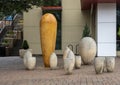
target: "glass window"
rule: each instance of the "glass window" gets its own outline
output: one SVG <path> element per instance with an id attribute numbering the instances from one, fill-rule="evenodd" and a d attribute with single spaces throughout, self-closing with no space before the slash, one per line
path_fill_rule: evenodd
<path id="1" fill-rule="evenodd" d="M 118 4 L 117 6 L 117 25 L 116 23 L 117 27 L 116 25 L 117 29 L 116 35 L 117 37 L 117 50 L 120 50 L 120 6 Z"/>

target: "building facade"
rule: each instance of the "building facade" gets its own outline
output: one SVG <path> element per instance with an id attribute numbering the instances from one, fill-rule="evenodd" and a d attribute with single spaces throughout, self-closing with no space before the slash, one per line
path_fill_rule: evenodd
<path id="1" fill-rule="evenodd" d="M 78 54 L 78 44 L 82 36 L 82 33 L 85 25 L 87 24 L 89 27 L 91 31 L 91 36 L 96 40 L 97 46 L 97 55 L 100 56 L 114 56 L 119 55 L 119 24 L 120 12 L 119 10 L 120 8 L 118 4 L 120 2 L 116 2 L 115 0 L 62 0 L 61 3 L 62 3 L 61 18 L 61 31 L 60 29 L 61 36 L 60 40 L 61 44 L 60 43 L 60 48 L 55 50 L 56 53 L 59 54 L 63 54 L 63 52 L 66 46 L 68 46 L 72 49 L 75 54 Z M 42 54 L 41 50 L 40 37 L 40 30 L 39 32 L 40 26 L 40 20 L 43 13 L 43 11 L 39 6 L 38 8 L 34 7 L 32 7 L 34 8 L 28 11 L 30 12 L 24 12 L 23 16 L 24 16 L 23 36 L 24 36 L 23 38 L 29 42 L 30 48 L 34 49 L 33 50 L 33 54 Z"/>

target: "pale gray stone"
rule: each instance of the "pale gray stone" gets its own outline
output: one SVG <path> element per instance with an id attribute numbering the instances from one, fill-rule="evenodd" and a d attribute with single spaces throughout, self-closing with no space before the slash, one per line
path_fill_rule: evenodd
<path id="1" fill-rule="evenodd" d="M 34 69 L 36 64 L 36 57 L 32 57 L 32 53 L 28 50 L 27 50 L 24 55 L 23 57 L 23 61 L 26 68 L 30 70 Z"/>
<path id="2" fill-rule="evenodd" d="M 96 74 L 99 74 L 103 72 L 104 71 L 105 61 L 105 57 L 96 57 L 94 62 L 94 66 L 95 68 Z"/>
<path id="3" fill-rule="evenodd" d="M 81 66 L 81 62 L 82 64 L 81 60 L 81 56 L 75 56 L 75 67 L 79 69 Z"/>
<path id="4" fill-rule="evenodd" d="M 73 65 L 73 59 L 69 58 L 65 58 L 64 61 L 64 65 L 65 73 L 68 74 L 72 74 L 74 66 Z"/>
<path id="5" fill-rule="evenodd" d="M 84 64 L 91 64 L 95 57 L 96 53 L 96 43 L 94 39 L 90 37 L 85 37 L 81 39 L 79 43 L 79 54 L 81 57 Z"/>
<path id="6" fill-rule="evenodd" d="M 110 56 L 106 57 L 106 66 L 107 72 L 113 72 L 115 67 L 115 57 L 111 57 Z"/>
<path id="7" fill-rule="evenodd" d="M 57 58 L 57 57 L 55 53 L 52 53 L 50 57 L 50 68 L 52 69 L 56 69 L 57 67 L 57 61 L 58 63 Z"/>

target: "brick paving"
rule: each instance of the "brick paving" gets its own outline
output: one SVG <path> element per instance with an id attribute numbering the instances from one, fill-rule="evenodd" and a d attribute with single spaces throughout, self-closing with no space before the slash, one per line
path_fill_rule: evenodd
<path id="1" fill-rule="evenodd" d="M 52 70 L 48 68 L 44 68 L 43 62 L 41 57 L 37 57 L 37 64 L 35 70 L 30 71 L 25 69 L 22 59 L 17 56 L 15 57 L 0 57 L 0 85 L 120 85 L 120 58 L 117 57 L 116 60 L 116 64 L 115 69 L 113 73 L 107 73 L 99 74 L 97 75 L 94 70 L 94 66 L 92 65 L 82 65 L 80 69 L 74 69 L 73 74 L 71 75 L 65 75 L 65 72 L 63 68 L 63 61 L 61 57 L 59 57 L 58 62 L 58 68 L 56 70 Z"/>

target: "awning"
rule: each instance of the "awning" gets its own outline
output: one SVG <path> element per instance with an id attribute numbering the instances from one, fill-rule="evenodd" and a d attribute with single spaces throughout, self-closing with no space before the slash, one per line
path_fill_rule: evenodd
<path id="1" fill-rule="evenodd" d="M 47 7 L 42 7 L 42 10 L 62 10 L 62 6 L 45 6 Z"/>
<path id="2" fill-rule="evenodd" d="M 98 3 L 120 3 L 120 0 L 81 0 L 81 9 L 83 10 L 87 10 L 91 8 L 91 4 L 96 5 Z"/>

